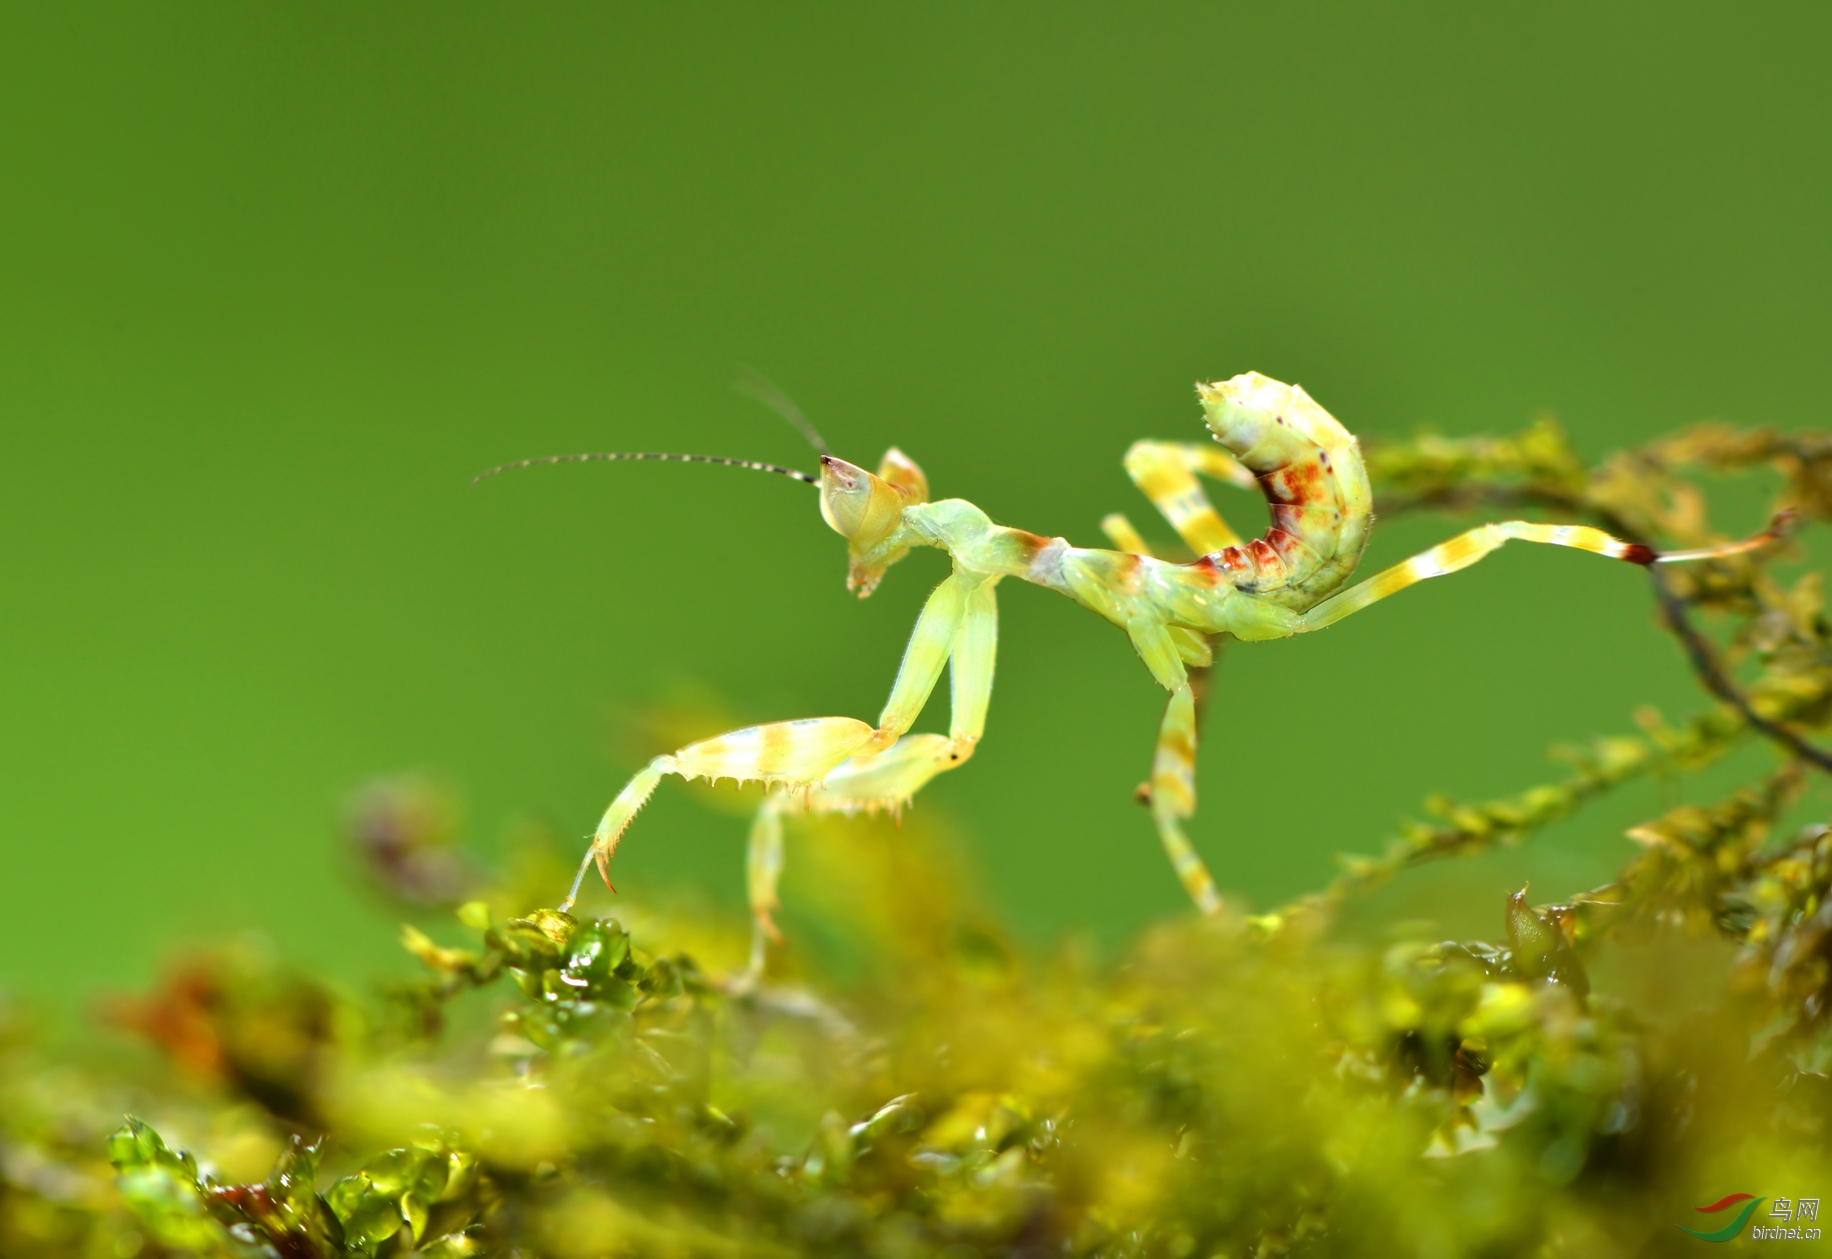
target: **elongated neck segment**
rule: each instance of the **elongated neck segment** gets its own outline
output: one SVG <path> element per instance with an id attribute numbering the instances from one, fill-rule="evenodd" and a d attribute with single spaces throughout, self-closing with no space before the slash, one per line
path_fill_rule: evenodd
<path id="1" fill-rule="evenodd" d="M 1011 577 L 1057 591 L 1129 632 L 1146 623 L 1183 627 L 1201 634 L 1230 633 L 1247 640 L 1283 637 L 1291 633 L 1297 614 L 1272 600 L 1244 594 L 1212 556 L 1181 564 L 1125 552 L 1072 546 L 1066 540 L 994 524 L 981 509 L 963 500 L 944 500 L 907 508 L 895 539 L 904 546 L 934 546 L 949 553 L 958 572 L 991 579 Z"/>
<path id="2" fill-rule="evenodd" d="M 895 540 L 905 546 L 932 546 L 948 552 L 958 568 L 982 576 L 1013 577 L 1068 593 L 1060 573 L 1060 556 L 1072 549 L 1064 538 L 1052 538 L 993 523 L 983 510 L 962 499 L 946 499 L 906 508 Z"/>

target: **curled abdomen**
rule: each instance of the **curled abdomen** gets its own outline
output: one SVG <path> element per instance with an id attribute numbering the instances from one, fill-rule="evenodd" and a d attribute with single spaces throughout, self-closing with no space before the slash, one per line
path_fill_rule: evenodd
<path id="1" fill-rule="evenodd" d="M 1197 386 L 1207 424 L 1218 441 L 1255 475 L 1272 511 L 1271 528 L 1258 539 L 1214 553 L 1213 562 L 1237 587 L 1292 606 L 1308 606 L 1342 584 L 1358 562 L 1372 519 L 1371 495 L 1356 439 L 1299 387 L 1248 372 L 1225 382 Z"/>

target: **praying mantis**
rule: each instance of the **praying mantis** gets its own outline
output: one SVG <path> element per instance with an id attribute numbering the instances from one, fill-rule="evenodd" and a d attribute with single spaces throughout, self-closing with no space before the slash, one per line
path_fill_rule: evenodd
<path id="1" fill-rule="evenodd" d="M 1641 566 L 1725 556 L 1752 549 L 1775 537 L 1776 527 L 1743 541 L 1698 550 L 1659 552 L 1588 526 L 1505 521 L 1478 526 L 1350 586 L 1373 522 L 1372 494 L 1356 438 L 1301 388 L 1250 372 L 1196 388 L 1212 443 L 1141 441 L 1123 459 L 1126 472 L 1198 558 L 1183 563 L 1157 557 L 1121 513 L 1101 522 L 1114 549 L 1087 548 L 994 523 L 984 510 L 962 499 L 930 500 L 926 476 L 915 462 L 893 446 L 872 472 L 834 456 L 785 398 L 767 398 L 803 429 L 820 453 L 818 476 L 773 464 L 708 456 L 635 452 L 555 456 L 508 463 L 478 476 L 543 462 L 658 459 L 723 464 L 779 474 L 818 488 L 821 518 L 848 543 L 847 587 L 862 599 L 873 593 L 889 568 L 918 546 L 943 550 L 953 566 L 920 612 L 887 701 L 875 724 L 845 716 L 813 717 L 737 729 L 654 758 L 619 792 L 599 822 L 561 910 L 570 910 L 594 861 L 608 887 L 610 862 L 632 820 L 665 776 L 763 782 L 766 793 L 749 832 L 746 881 L 754 935 L 746 983 L 759 980 L 776 927 L 785 815 L 805 811 L 844 814 L 902 809 L 932 779 L 969 761 L 985 732 L 998 640 L 997 586 L 1010 577 L 1058 592 L 1122 630 L 1155 682 L 1168 693 L 1147 781 L 1140 790 L 1171 866 L 1198 911 L 1213 916 L 1222 909 L 1215 881 L 1184 830 L 1194 811 L 1199 692 L 1220 640 L 1263 641 L 1319 631 L 1422 580 L 1461 571 L 1513 540 L 1573 548 Z M 1261 491 L 1271 511 L 1265 534 L 1245 541 L 1221 518 L 1198 477 Z M 909 732 L 947 666 L 952 710 L 947 735 Z"/>

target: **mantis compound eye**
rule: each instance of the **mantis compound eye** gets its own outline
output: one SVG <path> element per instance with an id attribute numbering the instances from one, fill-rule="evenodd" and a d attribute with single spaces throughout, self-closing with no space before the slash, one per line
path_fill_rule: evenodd
<path id="1" fill-rule="evenodd" d="M 864 470 L 832 456 L 823 456 L 820 461 L 820 507 L 823 518 L 829 526 L 842 535 L 852 537 L 864 516 L 869 497 L 869 489 Z"/>
<path id="2" fill-rule="evenodd" d="M 857 466 L 832 456 L 822 456 L 820 483 L 822 516 L 828 525 L 860 549 L 869 548 L 887 536 L 894 527 L 906 500 L 897 487 Z"/>

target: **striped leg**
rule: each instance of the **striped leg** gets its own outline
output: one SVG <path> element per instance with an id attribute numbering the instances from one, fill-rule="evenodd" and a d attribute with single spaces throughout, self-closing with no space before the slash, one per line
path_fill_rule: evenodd
<path id="1" fill-rule="evenodd" d="M 1194 775 L 1197 738 L 1197 704 L 1191 686 L 1186 683 L 1171 695 L 1159 729 L 1149 784 L 1149 805 L 1164 848 L 1182 885 L 1202 914 L 1212 916 L 1220 913 L 1221 903 L 1214 880 L 1182 828 L 1182 822 L 1194 814 L 1196 802 Z"/>
<path id="2" fill-rule="evenodd" d="M 1099 525 L 1116 550 L 1155 559 L 1155 552 L 1139 533 L 1125 514 L 1116 512 L 1103 517 Z"/>
<path id="3" fill-rule="evenodd" d="M 748 868 L 754 928 L 750 966 L 736 988 L 745 991 L 761 980 L 768 942 L 782 940 L 773 920 L 782 865 L 782 813 L 797 808 L 826 813 L 899 812 L 931 779 L 968 761 L 983 734 L 996 662 L 997 616 L 994 579 L 970 587 L 962 597 L 962 618 L 948 651 L 951 679 L 951 733 L 904 735 L 883 753 L 858 756 L 840 765 L 804 793 L 774 793 L 761 807 L 751 833 Z M 913 720 L 915 710 L 904 709 L 893 715 L 887 707 L 887 719 Z"/>
<path id="4" fill-rule="evenodd" d="M 1212 553 L 1243 541 L 1216 511 L 1197 479 L 1199 474 L 1250 489 L 1259 488 L 1253 474 L 1215 443 L 1173 443 L 1147 440 L 1135 443 L 1124 456 L 1124 466 L 1129 476 L 1197 555 Z M 1135 550 L 1121 543 L 1121 549 Z"/>
<path id="5" fill-rule="evenodd" d="M 1207 635 L 1179 626 L 1172 626 L 1170 632 L 1183 661 L 1193 669 L 1205 672 L 1213 665 L 1221 635 Z M 1156 554 L 1123 513 L 1111 513 L 1099 522 L 1103 531 L 1118 550 L 1151 558 Z M 1198 711 L 1203 707 L 1199 690 Z"/>
<path id="6" fill-rule="evenodd" d="M 1185 636 L 1173 632 L 1176 628 L 1145 617 L 1127 618 L 1126 611 L 1096 571 L 1070 564 L 1063 570 L 1078 600 L 1111 621 L 1125 625 L 1132 644 L 1155 680 L 1171 694 L 1160 728 L 1150 780 L 1145 784 L 1144 802 L 1149 805 L 1163 845 L 1179 878 L 1201 912 L 1217 914 L 1220 905 L 1214 882 L 1180 826 L 1195 808 L 1194 776 L 1198 701 L 1190 670 L 1184 658 Z M 1196 672 L 1205 691 L 1207 680 L 1200 666 Z"/>
<path id="7" fill-rule="evenodd" d="M 1166 853 L 1195 903 L 1207 915 L 1220 910 L 1214 881 L 1182 830 L 1181 821 L 1194 813 L 1194 752 L 1220 636 L 1205 636 L 1181 627 L 1170 627 L 1171 639 L 1186 667 L 1188 684 L 1184 691 L 1174 691 L 1161 725 L 1151 779 L 1139 788 L 1139 798 L 1151 807 Z M 1127 473 L 1193 551 L 1205 555 L 1242 541 L 1214 508 L 1196 477 L 1202 475 L 1249 489 L 1259 488 L 1253 473 L 1214 443 L 1171 443 L 1145 440 L 1133 444 L 1123 461 Z M 1102 519 L 1101 528 L 1117 549 L 1150 557 L 1154 553 L 1125 515 L 1116 512 Z"/>
<path id="8" fill-rule="evenodd" d="M 1625 542 L 1596 528 L 1579 525 L 1551 525 L 1509 520 L 1479 526 L 1419 554 L 1317 604 L 1299 618 L 1297 633 L 1319 630 L 1420 581 L 1459 571 L 1477 562 L 1512 539 L 1573 548 L 1644 566 L 1656 563 L 1689 561 L 1725 556 L 1751 550 L 1779 536 L 1779 522 L 1748 540 L 1697 550 L 1661 553 L 1637 543 Z"/>
<path id="9" fill-rule="evenodd" d="M 1179 879 L 1199 910 L 1207 916 L 1219 913 L 1221 905 L 1214 880 L 1182 828 L 1182 822 L 1194 814 L 1198 703 L 1190 672 L 1181 660 L 1178 640 L 1165 626 L 1150 622 L 1135 622 L 1128 631 L 1134 646 L 1153 675 L 1171 694 L 1160 725 L 1146 797 L 1162 844 Z M 1203 689 L 1207 690 L 1204 671 L 1198 670 Z"/>
<path id="10" fill-rule="evenodd" d="M 1211 504 L 1196 477 L 1202 475 L 1250 489 L 1259 487 L 1253 474 L 1215 443 L 1174 443 L 1145 440 L 1132 445 L 1123 462 L 1129 476 L 1196 554 L 1209 554 L 1242 541 Z M 1220 636 L 1206 636 L 1178 626 L 1170 630 L 1180 655 L 1198 681 L 1196 710 L 1200 721 L 1208 671 L 1213 664 Z M 1155 552 L 1123 513 L 1113 513 L 1101 519 L 1101 529 L 1118 550 L 1153 558 Z"/>

